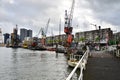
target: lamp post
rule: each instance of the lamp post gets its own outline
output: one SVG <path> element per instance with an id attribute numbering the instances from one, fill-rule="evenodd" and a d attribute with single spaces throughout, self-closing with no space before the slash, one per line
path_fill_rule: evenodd
<path id="1" fill-rule="evenodd" d="M 115 45 L 117 45 L 117 31 L 116 29 L 115 41 Z"/>
<path id="2" fill-rule="evenodd" d="M 101 35 L 100 37 L 101 33 L 101 26 L 99 26 L 99 35 L 98 33 L 99 37 L 99 51 L 101 49 L 100 47 L 100 43 Z"/>
<path id="3" fill-rule="evenodd" d="M 117 43 L 117 30 L 112 31 L 116 33 L 114 33 L 115 35 L 114 34 L 115 41 L 115 46 Z"/>

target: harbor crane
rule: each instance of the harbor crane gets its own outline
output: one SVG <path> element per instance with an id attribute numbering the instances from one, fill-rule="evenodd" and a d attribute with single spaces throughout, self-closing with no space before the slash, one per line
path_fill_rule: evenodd
<path id="1" fill-rule="evenodd" d="M 98 26 L 95 24 L 91 24 L 93 23 L 89 24 L 95 26 L 95 29 L 98 30 L 99 29 L 100 31 L 101 27 L 102 26 Z"/>
<path id="2" fill-rule="evenodd" d="M 66 9 L 65 12 L 65 19 L 64 32 L 65 32 L 67 36 L 66 42 L 67 44 L 66 45 L 68 48 L 71 44 L 73 40 L 72 29 L 73 31 L 72 23 L 73 15 L 75 3 L 75 0 L 73 0 L 71 8 L 69 15 L 68 14 Z"/>
<path id="3" fill-rule="evenodd" d="M 49 25 L 50 21 L 50 17 L 48 20 L 45 28 L 41 28 L 42 33 L 41 31 L 42 38 L 41 41 L 42 45 L 45 45 L 46 38 L 47 32 Z"/>
<path id="4" fill-rule="evenodd" d="M 95 29 L 98 30 L 97 25 L 95 24 L 91 24 L 93 23 L 89 24 L 95 26 Z"/>
<path id="5" fill-rule="evenodd" d="M 37 35 L 33 38 L 32 47 L 36 47 L 38 44 L 39 43 L 38 38 L 39 34 L 41 33 L 42 38 L 41 38 L 40 42 L 42 45 L 43 47 L 45 44 L 46 36 L 49 24 L 50 20 L 50 18 L 49 18 L 45 28 L 42 27 L 42 29 L 41 27 Z"/>
<path id="6" fill-rule="evenodd" d="M 37 37 L 38 37 L 41 32 L 42 32 L 43 28 L 40 28 L 40 29 L 37 35 L 34 36 Z"/>
<path id="7" fill-rule="evenodd" d="M 41 27 L 38 33 L 35 37 L 38 37 L 41 32 L 42 38 L 45 37 L 46 37 L 47 32 L 50 20 L 50 18 L 49 18 L 45 28 L 42 27 L 42 29 Z"/>
<path id="8" fill-rule="evenodd" d="M 46 37 L 48 28 L 50 21 L 50 17 L 48 20 L 45 28 L 42 28 L 42 37 Z"/>
<path id="9" fill-rule="evenodd" d="M 17 48 L 19 43 L 19 40 L 17 32 L 18 34 L 18 25 L 16 23 L 16 28 L 13 29 L 13 33 L 11 35 L 11 41 L 12 47 L 13 47 Z"/>

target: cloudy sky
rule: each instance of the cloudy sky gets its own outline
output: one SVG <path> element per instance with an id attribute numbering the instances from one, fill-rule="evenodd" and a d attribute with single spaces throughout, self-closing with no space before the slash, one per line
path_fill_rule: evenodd
<path id="1" fill-rule="evenodd" d="M 58 29 L 59 31 L 59 23 L 61 18 L 61 25 L 62 29 L 61 33 L 65 33 L 63 32 L 64 24 L 64 11 L 66 10 L 70 11 L 72 0 L 0 0 L 0 28 L 2 28 L 3 33 L 11 33 L 16 24 L 18 25 L 18 29 L 22 28 L 31 29 L 33 30 L 34 34 L 34 35 L 38 33 L 40 28 L 43 27 L 45 27 L 48 20 L 50 17 L 50 24 L 48 30 L 47 35 L 52 35 L 52 31 L 54 35 L 59 34 Z M 72 26 L 73 24 L 73 33 L 80 31 L 85 31 L 92 30 L 96 29 L 95 26 L 89 24 L 97 24 L 99 27 L 99 25 L 103 28 L 110 28 L 115 31 L 120 31 L 120 27 L 119 29 L 120 23 L 120 0 L 75 0 L 75 5 L 74 10 L 73 21 Z"/>

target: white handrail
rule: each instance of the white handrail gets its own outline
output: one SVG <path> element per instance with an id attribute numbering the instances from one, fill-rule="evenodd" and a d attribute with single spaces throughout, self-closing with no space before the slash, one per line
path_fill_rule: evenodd
<path id="1" fill-rule="evenodd" d="M 80 75 L 78 79 L 79 80 L 83 80 L 83 69 L 85 69 L 85 64 L 87 63 L 89 50 L 87 50 L 79 61 L 73 70 L 66 79 L 66 80 L 70 80 L 76 71 L 79 66 L 80 66 Z"/>

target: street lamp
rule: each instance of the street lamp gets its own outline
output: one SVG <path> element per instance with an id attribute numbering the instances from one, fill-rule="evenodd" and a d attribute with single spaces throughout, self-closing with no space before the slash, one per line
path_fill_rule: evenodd
<path id="1" fill-rule="evenodd" d="M 115 35 L 114 34 L 115 41 L 115 46 L 117 43 L 117 30 L 112 31 L 116 33 L 114 33 Z"/>
<path id="2" fill-rule="evenodd" d="M 101 36 L 100 37 L 101 33 L 101 26 L 99 26 L 99 42 L 100 44 L 100 40 Z"/>
<path id="3" fill-rule="evenodd" d="M 101 26 L 97 26 L 99 27 L 99 35 L 98 33 L 99 37 L 99 51 L 100 49 L 100 43 L 101 35 L 100 37 L 101 33 Z"/>

